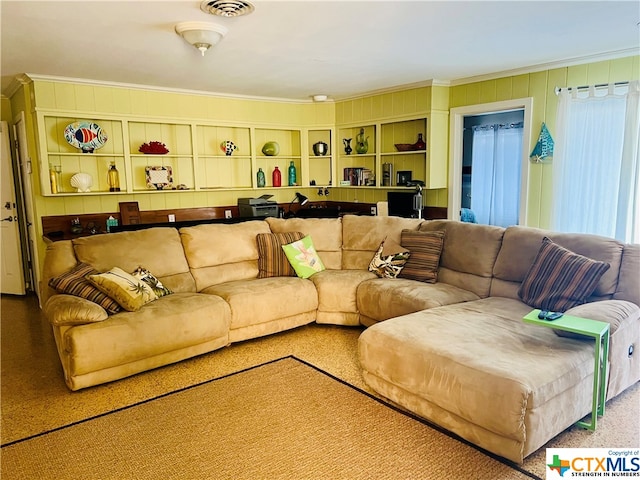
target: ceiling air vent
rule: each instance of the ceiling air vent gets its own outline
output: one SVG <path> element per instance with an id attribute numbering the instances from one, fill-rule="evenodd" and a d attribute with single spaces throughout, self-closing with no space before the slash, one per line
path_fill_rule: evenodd
<path id="1" fill-rule="evenodd" d="M 201 3 L 201 8 L 204 12 L 219 16 L 228 17 L 235 17 L 249 14 L 249 13 L 253 12 L 254 8 L 252 4 L 246 1 L 238 0 L 206 0 Z"/>

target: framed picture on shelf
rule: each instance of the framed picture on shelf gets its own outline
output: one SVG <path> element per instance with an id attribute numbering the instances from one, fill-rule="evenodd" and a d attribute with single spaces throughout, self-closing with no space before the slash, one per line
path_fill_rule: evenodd
<path id="1" fill-rule="evenodd" d="M 400 186 L 407 186 L 408 183 L 411 182 L 412 178 L 412 171 L 398 171 L 397 174 L 397 185 Z"/>
<path id="2" fill-rule="evenodd" d="M 169 189 L 173 188 L 173 181 L 172 166 L 146 166 L 145 169 L 147 188 L 154 188 L 158 190 Z"/>

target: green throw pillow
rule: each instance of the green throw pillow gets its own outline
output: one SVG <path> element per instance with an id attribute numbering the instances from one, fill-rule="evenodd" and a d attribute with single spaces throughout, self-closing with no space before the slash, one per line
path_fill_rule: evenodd
<path id="1" fill-rule="evenodd" d="M 302 239 L 282 246 L 284 252 L 296 273 L 299 278 L 308 278 L 314 274 L 326 269 L 318 254 L 314 246 L 310 236 L 306 236 Z"/>

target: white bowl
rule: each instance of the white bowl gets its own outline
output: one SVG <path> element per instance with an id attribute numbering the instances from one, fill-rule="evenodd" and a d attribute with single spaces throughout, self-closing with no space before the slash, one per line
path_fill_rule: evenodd
<path id="1" fill-rule="evenodd" d="M 93 184 L 93 181 L 91 175 L 84 173 L 77 173 L 71 177 L 70 182 L 71 186 L 77 189 L 78 192 L 89 192 Z"/>

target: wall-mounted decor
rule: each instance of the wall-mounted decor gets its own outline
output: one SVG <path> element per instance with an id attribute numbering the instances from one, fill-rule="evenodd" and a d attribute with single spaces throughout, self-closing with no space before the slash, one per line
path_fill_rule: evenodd
<path id="1" fill-rule="evenodd" d="M 535 163 L 540 163 L 544 161 L 549 161 L 553 160 L 554 143 L 553 139 L 544 122 L 543 122 L 538 140 L 530 156 L 530 160 Z"/>

